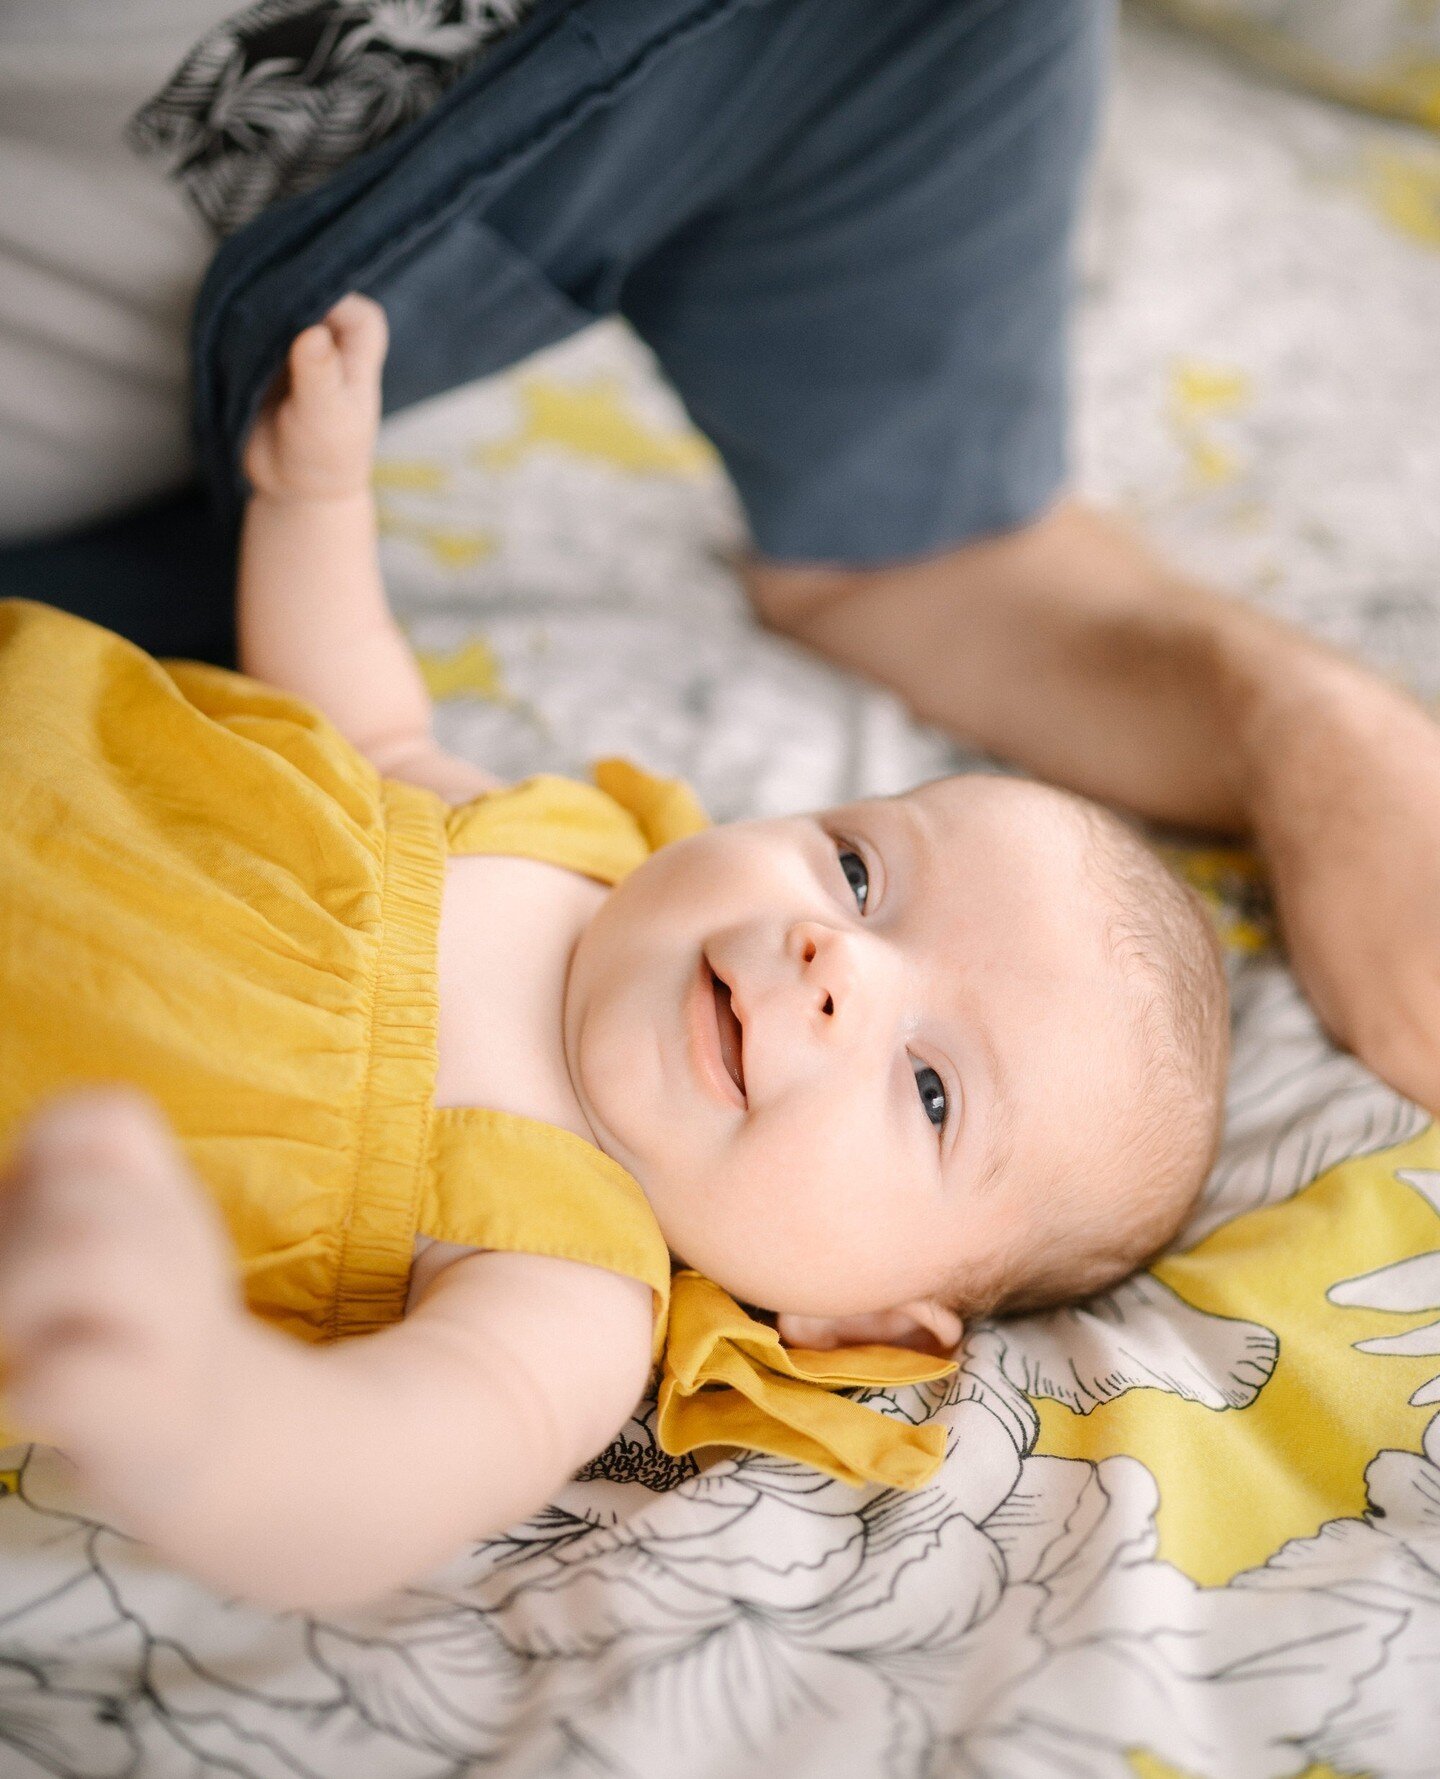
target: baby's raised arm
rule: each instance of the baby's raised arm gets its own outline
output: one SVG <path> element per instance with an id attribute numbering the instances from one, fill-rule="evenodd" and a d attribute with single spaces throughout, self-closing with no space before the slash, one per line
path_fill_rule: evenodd
<path id="1" fill-rule="evenodd" d="M 242 529 L 238 592 L 239 661 L 245 672 L 314 703 L 386 775 L 424 784 L 454 803 L 498 787 L 500 779 L 440 749 L 431 736 L 431 701 L 413 655 L 390 612 L 379 567 L 371 469 L 380 412 L 380 378 L 388 340 L 384 311 L 368 298 L 351 294 L 293 341 L 284 374 L 273 389 L 247 443 L 244 466 L 252 491 Z"/>
<path id="2" fill-rule="evenodd" d="M 34 1120 L 0 1189 L 0 1331 L 11 1409 L 27 1436 L 45 1438 L 73 1459 L 96 1506 L 167 1559 L 218 1590 L 274 1607 L 322 1611 L 362 1602 L 418 1578 L 467 1545 L 536 1513 L 616 1433 L 643 1393 L 650 1357 L 651 1295 L 639 1282 L 568 1261 L 506 1253 L 474 1254 L 445 1268 L 410 1315 L 376 1334 L 309 1346 L 251 1317 L 240 1300 L 226 1231 L 156 1114 L 136 1096 L 108 1091 L 75 1096 Z"/>

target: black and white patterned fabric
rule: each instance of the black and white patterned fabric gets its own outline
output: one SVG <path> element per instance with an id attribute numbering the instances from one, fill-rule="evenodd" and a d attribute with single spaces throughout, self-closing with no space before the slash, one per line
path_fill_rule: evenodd
<path id="1" fill-rule="evenodd" d="M 535 0 L 258 0 L 201 37 L 165 86 L 134 115 L 126 134 L 137 151 L 160 158 L 218 237 L 233 233 L 273 202 L 311 189 L 357 154 L 377 145 L 422 115 L 487 46 L 513 29 L 533 7 Z"/>

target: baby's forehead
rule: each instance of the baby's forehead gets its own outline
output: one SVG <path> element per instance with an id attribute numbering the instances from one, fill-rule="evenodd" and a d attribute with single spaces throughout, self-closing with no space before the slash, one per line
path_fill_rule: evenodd
<path id="1" fill-rule="evenodd" d="M 1059 857 L 1085 838 L 1069 795 L 1030 780 L 995 773 L 971 772 L 929 780 L 904 792 L 862 800 L 824 812 L 834 818 L 850 814 L 899 832 L 918 863 L 933 867 L 936 876 L 943 878 L 947 868 L 974 854 L 977 843 L 984 846 L 988 857 L 1019 861 Z"/>

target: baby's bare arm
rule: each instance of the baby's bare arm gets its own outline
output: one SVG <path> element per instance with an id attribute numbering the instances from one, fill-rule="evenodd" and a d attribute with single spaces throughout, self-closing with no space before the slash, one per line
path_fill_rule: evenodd
<path id="1" fill-rule="evenodd" d="M 252 490 L 242 529 L 238 592 L 239 660 L 244 671 L 313 702 L 383 773 L 426 785 L 456 803 L 498 786 L 501 780 L 439 749 L 431 733 L 432 705 L 416 661 L 389 608 L 378 559 L 376 515 L 369 479 L 380 412 L 380 376 L 386 349 L 384 311 L 364 297 L 349 296 L 293 343 L 283 378 L 271 395 L 246 445 L 245 468 Z"/>
<path id="2" fill-rule="evenodd" d="M 375 1335 L 308 1349 L 252 1320 L 229 1365 L 225 1437 L 162 1524 L 144 1530 L 164 1554 L 213 1586 L 276 1607 L 323 1611 L 361 1603 L 421 1577 L 467 1545 L 534 1515 L 616 1433 L 643 1394 L 649 1353 L 651 1294 L 636 1282 L 563 1261 L 509 1254 L 479 1254 L 447 1267 L 409 1318 Z"/>
<path id="3" fill-rule="evenodd" d="M 614 1434 L 643 1392 L 650 1351 L 651 1293 L 640 1283 L 575 1263 L 517 1254 L 473 1254 L 440 1272 L 410 1317 L 378 1334 L 310 1347 L 259 1323 L 241 1305 L 226 1231 L 155 1113 L 132 1094 L 80 1094 L 33 1121 L 0 1188 L 0 1324 L 11 1409 L 26 1434 L 55 1444 L 73 1460 L 97 1509 L 213 1588 L 275 1607 L 323 1610 L 360 1602 L 417 1578 L 466 1545 L 535 1513 Z"/>

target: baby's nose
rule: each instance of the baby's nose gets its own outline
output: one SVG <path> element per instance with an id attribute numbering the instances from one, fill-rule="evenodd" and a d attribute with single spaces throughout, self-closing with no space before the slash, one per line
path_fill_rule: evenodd
<path id="1" fill-rule="evenodd" d="M 792 934 L 792 941 L 809 1001 L 821 1015 L 831 1018 L 841 1014 L 848 1019 L 854 1012 L 859 989 L 855 940 L 852 936 L 818 922 L 798 923 Z"/>

